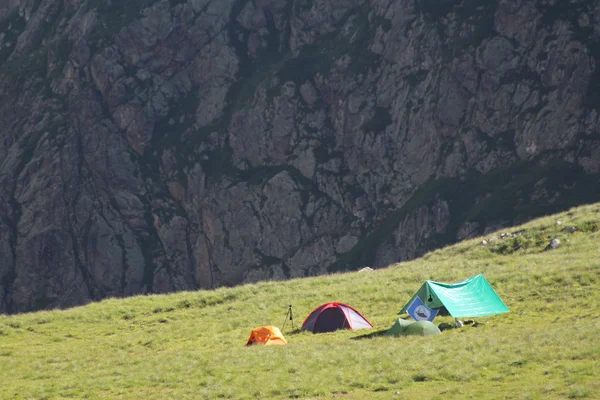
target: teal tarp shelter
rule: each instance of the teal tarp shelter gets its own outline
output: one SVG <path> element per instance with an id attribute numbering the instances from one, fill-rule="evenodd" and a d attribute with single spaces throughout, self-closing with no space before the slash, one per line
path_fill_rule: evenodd
<path id="1" fill-rule="evenodd" d="M 408 308 L 417 295 L 422 302 L 430 308 L 440 310 L 439 315 L 450 315 L 455 318 L 468 317 L 479 317 L 509 312 L 509 310 L 482 274 L 480 274 L 458 283 L 452 284 L 443 283 L 427 280 L 417 292 L 402 309 L 399 314 L 406 313 Z"/>

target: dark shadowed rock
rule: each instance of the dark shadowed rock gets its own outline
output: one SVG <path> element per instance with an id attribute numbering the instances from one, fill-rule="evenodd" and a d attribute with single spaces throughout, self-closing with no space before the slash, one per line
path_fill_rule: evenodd
<path id="1" fill-rule="evenodd" d="M 438 326 L 438 327 L 440 330 L 441 331 L 452 329 L 456 328 L 451 324 L 449 323 L 440 323 Z"/>

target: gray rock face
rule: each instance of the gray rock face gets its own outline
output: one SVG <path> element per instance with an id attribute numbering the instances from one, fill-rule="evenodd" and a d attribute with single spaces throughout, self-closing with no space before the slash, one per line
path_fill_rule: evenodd
<path id="1" fill-rule="evenodd" d="M 556 249 L 560 244 L 560 240 L 556 238 L 555 238 L 551 240 L 551 241 L 546 247 L 543 251 L 546 251 Z"/>
<path id="2" fill-rule="evenodd" d="M 600 199 L 600 55 L 600 4 L 591 0 L 571 0 L 567 2 L 433 0 L 136 0 L 124 2 L 89 0 L 23 0 L 2 2 L 0 15 L 0 312 L 11 313 L 81 304 L 107 297 L 214 287 L 268 279 L 282 279 L 384 265 L 420 256 L 429 249 L 566 207 Z"/>

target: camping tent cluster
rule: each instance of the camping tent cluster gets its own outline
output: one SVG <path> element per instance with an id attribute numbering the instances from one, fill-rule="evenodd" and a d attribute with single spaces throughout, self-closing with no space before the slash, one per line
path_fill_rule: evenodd
<path id="1" fill-rule="evenodd" d="M 394 324 L 385 334 L 389 336 L 400 336 L 417 335 L 426 336 L 439 335 L 442 331 L 431 321 L 438 315 L 449 315 L 455 318 L 472 317 L 479 317 L 509 312 L 509 310 L 496 293 L 484 276 L 480 274 L 454 284 L 450 284 L 427 280 L 404 307 L 400 310 L 399 314 L 408 313 L 413 321 L 401 318 L 397 319 Z M 320 305 L 307 316 L 302 325 L 302 329 L 315 333 L 332 332 L 341 329 L 357 330 L 374 327 L 362 314 L 352 307 L 346 304 L 337 302 L 331 302 Z M 263 326 L 253 330 L 246 345 L 250 345 L 259 343 L 267 345 L 280 344 L 288 344 L 278 327 L 270 326 Z"/>

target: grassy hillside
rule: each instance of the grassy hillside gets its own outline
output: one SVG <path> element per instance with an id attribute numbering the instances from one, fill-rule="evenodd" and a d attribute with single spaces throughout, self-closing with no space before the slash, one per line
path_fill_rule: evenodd
<path id="1" fill-rule="evenodd" d="M 0 399 L 102 398 L 119 399 L 209 399 L 220 398 L 243 399 L 267 398 L 354 399 L 450 399 L 454 398 L 521 399 L 596 398 L 600 392 L 600 290 L 600 204 L 594 204 L 486 236 L 486 246 L 480 238 L 433 252 L 420 259 L 369 273 L 351 273 L 283 282 L 269 282 L 227 289 L 109 300 L 75 309 L 0 317 Z M 372 335 L 391 326 L 399 310 L 426 278 L 453 283 L 482 272 L 511 310 L 508 314 L 478 319 L 487 325 L 442 332 L 442 336 L 390 338 Z M 296 327 L 313 308 L 326 301 L 348 302 L 373 322 L 375 329 L 318 334 L 293 332 L 288 321 L 283 332 L 289 342 L 288 346 L 243 347 L 253 327 L 272 324 L 281 327 L 289 303 L 294 306 Z M 557 250 L 541 251 L 555 236 L 562 242 Z M 577 229 L 573 234 L 564 229 L 572 225 Z M 500 239 L 500 233 L 516 233 Z M 451 319 L 435 318 L 437 323 Z"/>

